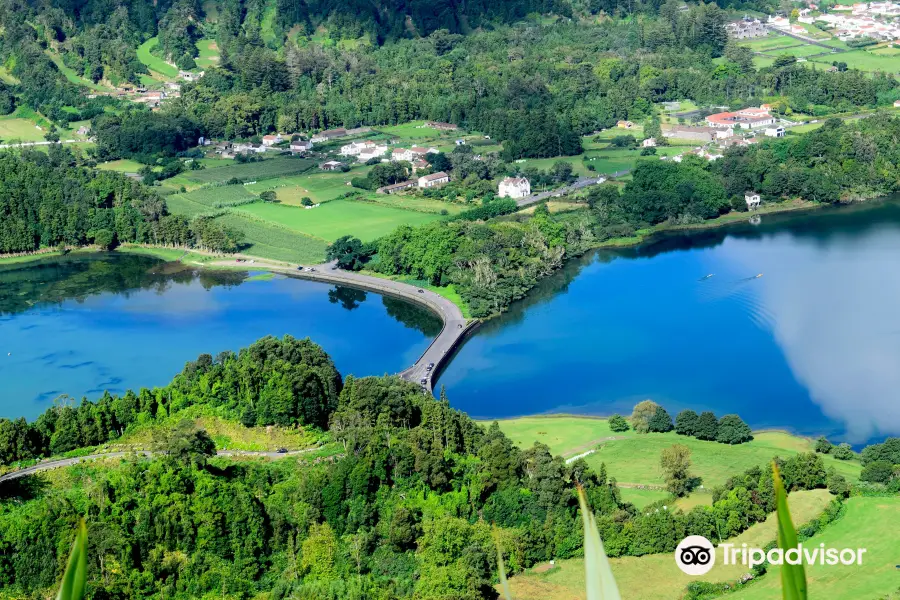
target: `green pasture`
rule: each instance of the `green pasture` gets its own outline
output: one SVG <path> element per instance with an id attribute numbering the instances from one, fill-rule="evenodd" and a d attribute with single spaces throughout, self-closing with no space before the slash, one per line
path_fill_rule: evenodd
<path id="1" fill-rule="evenodd" d="M 138 47 L 136 51 L 138 60 L 150 69 L 169 79 L 177 78 L 178 74 L 178 69 L 152 53 L 152 50 L 158 45 L 159 41 L 157 36 L 149 39 Z"/>
<path id="2" fill-rule="evenodd" d="M 315 165 L 315 161 L 307 159 L 297 158 L 279 157 L 253 163 L 232 163 L 219 167 L 186 172 L 172 178 L 187 182 L 195 187 L 199 184 L 220 183 L 226 182 L 233 178 L 239 179 L 245 182 L 256 181 L 301 173 L 308 170 Z M 178 184 L 174 180 L 172 184 Z"/>
<path id="3" fill-rule="evenodd" d="M 46 130 L 38 128 L 34 122 L 28 119 L 9 115 L 0 118 L 0 140 L 4 143 L 8 143 L 14 140 L 26 142 L 44 141 L 44 137 Z"/>
<path id="4" fill-rule="evenodd" d="M 365 166 L 359 166 L 346 173 L 337 171 L 327 172 L 314 172 L 309 174 L 281 177 L 265 180 L 246 187 L 255 193 L 270 190 L 275 191 L 279 201 L 284 204 L 299 206 L 303 197 L 309 197 L 314 203 L 327 202 L 355 189 L 348 184 L 353 177 L 365 177 L 371 167 Z"/>
<path id="5" fill-rule="evenodd" d="M 889 55 L 882 55 L 866 50 L 854 50 L 852 51 L 810 58 L 811 61 L 830 65 L 833 61 L 846 62 L 848 67 L 873 72 L 878 71 L 892 73 L 896 73 L 900 72 L 900 55 L 893 54 Z"/>
<path id="6" fill-rule="evenodd" d="M 397 125 L 377 127 L 377 131 L 403 139 L 412 140 L 436 139 L 442 137 L 442 133 L 438 130 L 424 126 L 425 121 L 413 121 Z M 462 129 L 455 132 L 449 132 L 443 133 L 443 137 L 455 139 L 462 137 Z"/>
<path id="7" fill-rule="evenodd" d="M 208 207 L 210 210 L 225 208 L 231 205 L 257 199 L 258 195 L 251 192 L 243 185 L 229 185 L 225 186 L 218 186 L 203 188 L 184 194 L 175 194 L 168 197 L 168 199 L 172 199 L 177 196 L 182 196 L 189 201 L 198 204 Z"/>
<path id="8" fill-rule="evenodd" d="M 112 171 L 123 173 L 137 173 L 146 165 L 130 159 L 120 159 L 97 164 L 96 169 Z"/>
<path id="9" fill-rule="evenodd" d="M 88 79 L 81 76 L 63 62 L 62 57 L 48 49 L 45 53 L 65 77 L 70 82 L 77 85 L 86 87 L 95 91 L 108 92 L 110 88 L 99 85 Z"/>
<path id="10" fill-rule="evenodd" d="M 900 521 L 900 497 L 879 498 L 875 497 L 854 497 L 847 500 L 846 514 L 810 540 L 817 546 L 823 542 L 827 548 L 866 548 L 862 565 L 809 565 L 805 567 L 808 585 L 809 599 L 826 598 L 830 600 L 876 600 L 900 589 L 900 550 L 896 534 L 896 526 Z M 736 600 L 767 600 L 780 597 L 781 583 L 779 567 L 772 567 L 763 578 L 730 597 Z M 801 521 L 795 517 L 793 522 Z M 792 514 L 795 507 L 791 504 Z"/>
<path id="11" fill-rule="evenodd" d="M 528 417 L 500 422 L 501 429 L 520 447 L 527 448 L 537 441 L 548 445 L 552 453 L 564 456 L 573 456 L 594 449 L 594 453 L 584 458 L 596 470 L 604 462 L 609 475 L 624 483 L 663 486 L 664 482 L 659 466 L 659 458 L 662 450 L 676 443 L 682 444 L 691 449 L 692 473 L 702 478 L 704 487 L 709 488 L 721 484 L 730 476 L 755 466 L 767 465 L 775 455 L 785 457 L 813 450 L 813 441 L 783 432 L 756 432 L 751 442 L 734 446 L 669 433 L 637 434 L 631 430 L 621 433 L 611 432 L 606 420 L 583 417 Z M 832 466 L 851 481 L 857 481 L 861 467 L 857 461 L 840 461 L 825 455 L 826 466 Z"/>
<path id="12" fill-rule="evenodd" d="M 441 218 L 436 215 L 410 211 L 367 203 L 344 200 L 335 200 L 310 209 L 274 204 L 258 203 L 243 206 L 233 209 L 235 213 L 240 213 L 265 222 L 276 224 L 294 231 L 326 240 L 332 241 L 344 235 L 353 235 L 365 241 L 370 241 L 392 232 L 399 224 L 419 225 Z"/>
<path id="13" fill-rule="evenodd" d="M 212 213 L 219 212 L 219 210 L 207 205 L 196 202 L 190 199 L 187 194 L 174 194 L 166 197 L 165 199 L 168 209 L 172 214 L 183 215 L 190 219 L 199 215 L 207 215 Z"/>
<path id="14" fill-rule="evenodd" d="M 204 70 L 218 66 L 220 59 L 218 47 L 214 39 L 203 38 L 197 41 L 196 45 L 199 53 L 195 61 L 199 69 Z"/>
<path id="15" fill-rule="evenodd" d="M 770 50 L 806 45 L 803 41 L 785 35 L 777 34 L 770 34 L 767 36 L 746 41 L 741 41 L 739 45 L 747 47 L 755 51 L 762 52 Z"/>
<path id="16" fill-rule="evenodd" d="M 307 264 L 316 264 L 324 262 L 327 242 L 274 224 L 261 221 L 233 210 L 215 219 L 220 223 L 242 232 L 245 236 L 243 242 L 245 246 L 241 251 L 246 254 L 274 260 Z"/>
<path id="17" fill-rule="evenodd" d="M 670 497 L 670 494 L 664 490 L 656 489 L 624 488 L 620 488 L 621 496 L 624 501 L 632 503 L 638 508 L 642 508 L 647 505 Z"/>
<path id="18" fill-rule="evenodd" d="M 638 557 L 611 558 L 612 570 L 623 600 L 681 600 L 684 596 L 686 586 L 693 581 L 723 582 L 736 581 L 747 569 L 742 565 L 725 565 L 720 552 L 716 565 L 710 573 L 699 577 L 688 576 L 679 570 L 671 553 L 657 554 Z M 555 566 L 546 571 L 547 565 L 541 565 L 511 579 L 510 583 L 514 598 L 532 598 L 544 600 L 585 600 L 585 571 L 583 559 L 559 560 Z M 825 489 L 791 493 L 788 500 L 794 522 L 799 525 L 811 521 L 820 515 L 833 497 Z M 743 533 L 728 541 L 739 546 L 743 544 L 763 546 L 777 537 L 777 527 L 773 513 L 766 521 L 756 524 Z M 771 594 L 763 597 L 770 600 L 781 596 Z"/>
<path id="19" fill-rule="evenodd" d="M 447 211 L 448 215 L 455 215 L 469 208 L 466 205 L 411 195 L 403 194 L 370 194 L 365 197 L 365 202 L 371 202 L 390 207 L 420 212 L 439 214 L 443 211 Z"/>

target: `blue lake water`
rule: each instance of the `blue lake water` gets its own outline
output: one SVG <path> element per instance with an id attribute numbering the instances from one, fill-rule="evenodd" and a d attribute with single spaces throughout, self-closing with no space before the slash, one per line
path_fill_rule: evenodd
<path id="1" fill-rule="evenodd" d="M 492 418 L 541 413 L 627 414 L 638 400 L 653 399 L 673 412 L 686 408 L 739 414 L 755 428 L 776 427 L 807 434 L 825 433 L 857 444 L 900 432 L 900 204 L 883 204 L 764 218 L 761 226 L 742 225 L 696 234 L 667 236 L 636 249 L 600 252 L 572 262 L 507 313 L 476 331 L 441 375 L 438 385 L 445 385 L 452 404 L 475 417 Z"/>
<path id="2" fill-rule="evenodd" d="M 396 372 L 414 362 L 441 328 L 437 317 L 415 305 L 358 290 L 282 277 L 258 281 L 244 273 L 203 273 L 167 266 L 146 257 L 112 254 L 44 261 L 0 270 L 0 416 L 34 418 L 64 392 L 76 398 L 98 396 L 106 389 L 119 394 L 126 389 L 163 385 L 199 354 L 236 350 L 265 335 L 310 337 L 329 352 L 342 374 L 379 375 Z"/>
<path id="3" fill-rule="evenodd" d="M 758 227 L 747 224 L 687 235 L 669 235 L 632 249 L 599 252 L 571 261 L 505 314 L 477 329 L 439 377 L 453 405 L 479 419 L 559 412 L 593 414 L 628 413 L 635 402 L 649 397 L 675 412 L 683 408 L 740 414 L 753 428 L 774 427 L 860 443 L 900 432 L 900 203 L 887 202 L 842 209 L 766 217 Z M 71 257 L 0 268 L 0 416 L 33 418 L 61 394 L 94 397 L 106 388 L 117 394 L 130 387 L 162 385 L 198 354 L 238 349 L 267 334 L 310 337 L 332 355 L 342 374 L 373 375 L 396 372 L 412 363 L 441 328 L 435 316 L 405 302 L 355 290 L 281 277 L 262 281 L 245 273 L 196 271 L 142 257 L 112 254 Z"/>

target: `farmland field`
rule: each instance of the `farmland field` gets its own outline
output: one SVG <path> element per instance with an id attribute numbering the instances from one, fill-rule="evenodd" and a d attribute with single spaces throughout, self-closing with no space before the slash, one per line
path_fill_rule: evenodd
<path id="1" fill-rule="evenodd" d="M 142 169 L 145 165 L 133 160 L 127 159 L 121 159 L 97 164 L 96 168 L 102 170 L 114 171 L 124 173 L 136 173 Z"/>
<path id="2" fill-rule="evenodd" d="M 815 62 L 831 64 L 835 60 L 847 63 L 848 67 L 872 72 L 877 71 L 895 73 L 900 72 L 900 56 L 894 55 L 881 55 L 865 50 L 855 50 L 847 52 L 811 58 L 810 60 Z"/>
<path id="3" fill-rule="evenodd" d="M 332 241 L 344 235 L 353 235 L 365 241 L 370 241 L 389 233 L 401 224 L 418 225 L 441 218 L 435 215 L 345 200 L 333 200 L 311 210 L 275 204 L 256 203 L 233 209 L 235 213 L 248 215 L 267 222 L 276 224 L 301 233 Z"/>
<path id="4" fill-rule="evenodd" d="M 377 131 L 404 139 L 414 140 L 435 139 L 441 137 L 442 132 L 435 129 L 423 126 L 426 121 L 416 121 L 398 125 L 378 127 Z M 454 139 L 462 136 L 462 130 L 452 132 L 443 133 L 444 137 L 448 137 Z"/>
<path id="5" fill-rule="evenodd" d="M 166 203 L 170 213 L 178 215 L 182 215 L 190 219 L 199 215 L 208 214 L 219 211 L 217 209 L 191 200 L 187 194 L 173 194 L 165 198 Z"/>
<path id="6" fill-rule="evenodd" d="M 257 199 L 258 195 L 251 192 L 246 188 L 249 186 L 237 185 L 229 185 L 227 186 L 217 186 L 204 188 L 184 194 L 178 194 L 168 197 L 178 196 L 182 196 L 189 201 L 209 207 L 211 209 L 228 207 L 230 205 Z"/>
<path id="7" fill-rule="evenodd" d="M 691 577 L 681 572 L 676 565 L 671 553 L 610 559 L 612 571 L 624 600 L 678 600 L 683 597 L 686 586 L 692 581 L 724 582 L 736 580 L 748 569 L 742 565 L 727 565 L 717 563 L 712 572 L 700 577 Z M 585 600 L 585 574 L 583 558 L 559 561 L 555 567 L 543 573 L 531 570 L 511 578 L 510 583 L 514 598 L 539 598 L 543 600 Z M 788 500 L 794 523 L 798 525 L 806 523 L 818 517 L 833 498 L 826 490 L 812 490 L 791 493 Z M 754 525 L 729 541 L 739 546 L 745 543 L 751 546 L 763 546 L 776 538 L 777 527 L 773 513 L 766 521 Z M 768 600 L 777 597 L 769 588 L 769 595 L 759 596 Z M 771 574 L 766 576 L 765 582 L 769 581 Z M 771 579 L 778 584 L 778 577 Z"/>
<path id="8" fill-rule="evenodd" d="M 159 41 L 157 37 L 152 37 L 137 48 L 137 59 L 151 70 L 167 78 L 176 78 L 178 75 L 178 69 L 150 52 L 157 46 Z"/>
<path id="9" fill-rule="evenodd" d="M 805 45 L 805 42 L 785 35 L 771 35 L 749 41 L 741 41 L 740 45 L 748 47 L 755 51 L 766 51 L 779 48 L 788 48 L 788 47 Z"/>
<path id="10" fill-rule="evenodd" d="M 272 158 L 261 162 L 240 164 L 235 163 L 220 167 L 187 172 L 180 175 L 179 177 L 191 182 L 202 184 L 211 183 L 222 183 L 234 178 L 246 181 L 260 180 L 301 173 L 309 169 L 316 163 L 312 160 L 295 158 Z"/>
<path id="11" fill-rule="evenodd" d="M 47 49 L 45 53 L 65 77 L 69 81 L 74 84 L 86 87 L 96 91 L 108 92 L 109 88 L 101 86 L 79 75 L 71 68 L 66 65 L 58 54 Z"/>
<path id="12" fill-rule="evenodd" d="M 217 46 L 215 40 L 211 39 L 203 38 L 196 43 L 199 53 L 195 61 L 199 69 L 204 70 L 213 67 L 218 66 L 220 59 L 219 51 Z"/>
<path id="13" fill-rule="evenodd" d="M 327 242 L 283 228 L 273 224 L 269 224 L 248 218 L 233 210 L 215 220 L 221 223 L 240 231 L 245 234 L 243 253 L 268 259 L 307 264 L 317 264 L 324 261 Z"/>
<path id="14" fill-rule="evenodd" d="M 8 143 L 13 140 L 18 140 L 23 142 L 44 141 L 45 131 L 38 129 L 34 122 L 28 119 L 8 116 L 6 117 L 0 117 L 0 139 L 4 143 Z"/>
<path id="15" fill-rule="evenodd" d="M 767 464 L 775 455 L 786 457 L 813 450 L 813 441 L 781 432 L 756 432 L 751 442 L 733 446 L 681 436 L 674 433 L 638 435 L 633 431 L 614 433 L 609 429 L 607 420 L 578 417 L 531 417 L 500 421 L 500 428 L 520 447 L 527 448 L 537 441 L 549 446 L 552 453 L 569 456 L 595 449 L 585 460 L 595 469 L 605 462 L 609 475 L 624 483 L 664 485 L 658 464 L 661 451 L 675 443 L 683 444 L 691 448 L 692 472 L 701 477 L 705 486 L 710 487 L 723 483 L 727 477 L 752 467 Z M 857 461 L 839 461 L 825 455 L 826 466 L 832 466 L 851 481 L 857 481 L 861 467 Z"/>
<path id="16" fill-rule="evenodd" d="M 814 564 L 805 567 L 810 598 L 827 598 L 835 600 L 849 600 L 882 598 L 900 588 L 900 577 L 895 566 L 898 562 L 896 537 L 886 534 L 885 525 L 900 523 L 900 498 L 854 497 L 847 500 L 847 514 L 812 539 L 817 543 L 822 543 L 831 548 L 867 548 L 863 560 L 864 567 L 840 565 L 830 566 Z M 765 578 L 731 596 L 736 600 L 767 600 L 780 595 L 781 581 L 778 567 L 772 567 Z"/>
<path id="17" fill-rule="evenodd" d="M 346 173 L 338 172 L 316 172 L 304 175 L 298 175 L 268 179 L 246 187 L 257 194 L 266 190 L 274 190 L 280 202 L 291 205 L 299 206 L 303 197 L 308 197 L 316 203 L 329 201 L 338 197 L 353 189 L 347 184 L 354 177 L 364 177 L 372 167 L 359 166 Z"/>
<path id="18" fill-rule="evenodd" d="M 466 205 L 427 198 L 398 194 L 389 195 L 383 194 L 371 194 L 365 198 L 365 202 L 372 202 L 390 207 L 414 211 L 439 214 L 445 209 L 449 215 L 457 214 L 467 209 Z"/>

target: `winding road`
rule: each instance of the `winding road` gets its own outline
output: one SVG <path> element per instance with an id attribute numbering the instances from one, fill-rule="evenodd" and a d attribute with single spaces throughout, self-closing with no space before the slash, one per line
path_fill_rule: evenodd
<path id="1" fill-rule="evenodd" d="M 84 462 L 103 459 L 122 458 L 132 455 L 150 457 L 158 453 L 147 451 L 117 451 L 63 459 L 47 461 L 0 476 L 0 483 L 16 479 L 44 471 L 71 466 Z M 308 453 L 320 448 L 314 447 L 308 449 L 284 452 L 262 452 L 223 450 L 217 452 L 217 456 L 223 457 L 246 456 L 256 456 L 276 459 Z"/>

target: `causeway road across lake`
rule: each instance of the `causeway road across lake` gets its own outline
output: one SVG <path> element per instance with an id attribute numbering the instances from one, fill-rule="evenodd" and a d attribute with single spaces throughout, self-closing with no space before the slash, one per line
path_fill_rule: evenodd
<path id="1" fill-rule="evenodd" d="M 443 323 L 442 330 L 416 362 L 398 374 L 401 378 L 420 384 L 428 392 L 433 392 L 433 380 L 444 364 L 465 336 L 479 322 L 466 319 L 457 305 L 435 292 L 406 283 L 335 268 L 335 262 L 311 266 L 286 266 L 254 258 L 248 257 L 243 262 L 227 261 L 217 261 L 212 265 L 246 268 L 251 271 L 254 266 L 267 270 L 305 279 L 360 288 L 401 298 L 424 306 L 440 317 Z"/>

